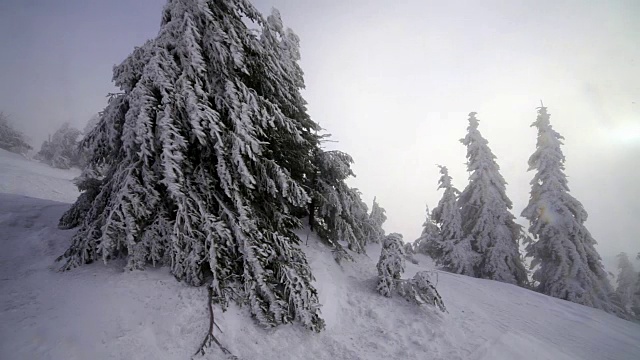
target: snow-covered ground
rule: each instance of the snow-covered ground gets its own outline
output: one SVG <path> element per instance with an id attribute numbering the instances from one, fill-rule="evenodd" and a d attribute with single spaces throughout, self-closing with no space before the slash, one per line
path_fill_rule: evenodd
<path id="1" fill-rule="evenodd" d="M 399 298 L 385 298 L 375 293 L 376 277 L 375 263 L 380 252 L 379 246 L 368 247 L 368 255 L 355 256 L 358 262 L 337 265 L 329 252 L 311 233 L 305 248 L 315 275 L 327 328 L 318 335 L 295 325 L 266 330 L 256 326 L 245 308 L 231 307 L 225 314 L 215 307 L 216 320 L 223 332 L 216 331 L 219 340 L 236 355 L 243 359 L 537 359 L 640 359 L 640 325 L 619 319 L 604 312 L 542 295 L 507 284 L 438 272 L 438 288 L 449 311 L 443 314 L 431 308 L 419 308 Z M 189 359 L 197 348 L 208 325 L 205 289 L 186 286 L 178 282 L 163 268 L 123 273 L 121 262 L 91 264 L 65 273 L 57 272 L 55 260 L 67 247 L 74 230 L 60 231 L 56 226 L 58 218 L 70 205 L 50 200 L 71 201 L 78 195 L 70 180 L 78 173 L 53 169 L 5 152 L 0 152 L 0 301 L 0 359 Z M 407 263 L 406 277 L 433 266 L 428 258 L 417 255 L 420 265 Z M 221 359 L 220 352 L 212 351 L 204 359 Z M 301 231 L 300 235 L 306 243 L 308 233 Z"/>
<path id="2" fill-rule="evenodd" d="M 66 170 L 56 169 L 49 166 L 33 160 L 29 160 L 23 156 L 0 149 L 0 193 L 17 194 L 38 198 L 71 203 L 75 201 L 79 194 L 78 190 L 71 180 L 80 174 L 79 169 Z"/>

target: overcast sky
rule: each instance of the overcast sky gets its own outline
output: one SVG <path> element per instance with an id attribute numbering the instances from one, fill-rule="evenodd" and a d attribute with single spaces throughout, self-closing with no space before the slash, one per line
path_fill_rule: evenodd
<path id="1" fill-rule="evenodd" d="M 517 217 L 527 203 L 531 173 L 527 173 L 527 160 L 535 147 L 536 131 L 528 126 L 534 121 L 541 98 L 549 109 L 553 126 L 566 138 L 564 150 L 572 195 L 582 202 L 590 215 L 587 225 L 598 242 L 598 248 L 610 271 L 615 254 L 623 250 L 635 255 L 640 249 L 640 44 L 640 1 L 498 1 L 262 0 L 253 2 L 265 13 L 273 6 L 279 8 L 285 23 L 300 35 L 310 114 L 339 142 L 328 146 L 346 151 L 354 157 L 357 177 L 351 183 L 360 189 L 369 205 L 375 195 L 388 214 L 387 231 L 401 232 L 408 242 L 419 236 L 427 202 L 433 208 L 439 199 L 437 163 L 448 166 L 459 190 L 466 186 L 465 148 L 457 141 L 465 135 L 468 112 L 477 111 L 481 130 L 498 158 Z M 163 0 L 0 0 L 0 106 L 37 145 L 66 120 L 80 127 L 106 105 L 106 93 L 116 90 L 111 83 L 111 69 L 137 46 L 157 34 Z"/>

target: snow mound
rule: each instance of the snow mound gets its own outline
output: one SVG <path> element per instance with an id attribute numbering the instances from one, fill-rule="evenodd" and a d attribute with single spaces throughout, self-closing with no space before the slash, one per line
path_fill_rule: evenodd
<path id="1" fill-rule="evenodd" d="M 327 329 L 317 335 L 295 324 L 266 330 L 258 327 L 249 315 L 248 309 L 231 306 L 226 313 L 214 308 L 217 323 L 223 331 L 215 330 L 218 339 L 240 359 L 471 359 L 475 360 L 526 359 L 640 359 L 640 325 L 620 319 L 601 311 L 542 295 L 512 285 L 440 272 L 434 278 L 449 312 L 441 313 L 430 307 L 419 308 L 399 297 L 385 298 L 376 293 L 376 263 L 381 250 L 379 245 L 368 246 L 367 255 L 353 255 L 358 262 L 338 264 L 313 233 L 301 229 L 299 235 L 315 276 Z M 190 359 L 197 348 L 208 326 L 205 289 L 189 287 L 177 282 L 165 268 L 123 272 L 123 262 L 95 263 L 64 273 L 57 272 L 55 260 L 69 245 L 73 230 L 58 230 L 55 224 L 69 205 L 33 197 L 72 201 L 77 191 L 63 185 L 72 178 L 73 172 L 45 168 L 22 158 L 0 154 L 0 191 L 15 193 L 0 196 L 0 359 Z M 404 278 L 412 277 L 417 271 L 434 269 L 430 259 L 417 254 L 418 265 L 407 262 Z M 212 349 L 203 359 L 222 359 L 220 352 Z M 59 194 L 51 195 L 54 188 Z"/>

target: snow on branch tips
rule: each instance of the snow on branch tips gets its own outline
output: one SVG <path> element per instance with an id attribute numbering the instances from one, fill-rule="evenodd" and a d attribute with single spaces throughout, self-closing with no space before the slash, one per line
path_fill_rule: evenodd
<path id="1" fill-rule="evenodd" d="M 169 0 L 164 8 L 159 34 L 136 49 L 114 70 L 114 82 L 122 91 L 110 96 L 108 104 L 81 143 L 87 152 L 86 167 L 77 183 L 84 192 L 60 221 L 61 228 L 79 227 L 68 250 L 61 257 L 64 271 L 87 263 L 124 258 L 127 269 L 142 269 L 148 265 L 168 266 L 177 279 L 194 286 L 210 285 L 212 299 L 224 309 L 231 300 L 246 305 L 259 324 L 266 327 L 295 322 L 315 331 L 323 330 L 324 324 L 310 266 L 294 230 L 302 226 L 300 218 L 308 215 L 308 206 L 312 197 L 323 191 L 321 182 L 315 188 L 310 182 L 319 166 L 315 154 L 320 153 L 319 125 L 311 120 L 301 93 L 304 83 L 299 61 L 298 37 L 284 27 L 277 11 L 265 18 L 246 0 L 213 1 Z M 366 207 L 355 190 L 346 187 L 338 173 L 322 174 L 322 180 L 335 187 L 329 194 L 338 196 L 339 203 L 330 208 L 341 214 L 329 230 L 336 236 L 349 241 L 350 249 L 360 250 L 364 237 L 358 224 L 367 220 Z M 346 171 L 339 166 L 351 161 L 347 154 L 340 154 L 329 170 Z M 249 28 L 243 19 L 251 19 L 256 28 Z"/>

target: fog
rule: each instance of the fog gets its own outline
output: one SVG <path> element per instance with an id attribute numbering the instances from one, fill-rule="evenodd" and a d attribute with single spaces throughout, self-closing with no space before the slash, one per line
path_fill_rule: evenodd
<path id="1" fill-rule="evenodd" d="M 375 195 L 387 212 L 386 231 L 402 233 L 407 242 L 419 237 L 427 203 L 434 208 L 439 198 L 437 164 L 447 165 L 460 191 L 467 183 L 465 148 L 457 141 L 465 135 L 468 112 L 478 111 L 481 132 L 488 140 L 508 183 L 507 194 L 514 203 L 513 213 L 518 216 L 528 201 L 529 183 L 534 173 L 527 173 L 527 159 L 535 148 L 536 131 L 530 127 L 541 99 L 549 109 L 553 126 L 566 138 L 564 150 L 571 194 L 581 201 L 590 215 L 587 224 L 609 271 L 613 271 L 614 256 L 623 250 L 634 256 L 640 249 L 640 160 L 640 22 L 640 2 L 634 0 L 598 2 L 572 1 L 382 1 L 262 0 L 253 2 L 265 13 L 274 5 L 280 10 L 285 23 L 300 35 L 310 115 L 334 136 L 327 147 L 341 149 L 353 155 L 357 177 L 351 181 L 369 205 Z M 164 0 L 57 1 L 35 0 L 4 0 L 0 2 L 0 110 L 9 115 L 36 147 L 65 120 L 79 127 L 106 105 L 106 94 L 116 90 L 111 83 L 111 67 L 124 59 L 132 49 L 157 33 Z"/>

